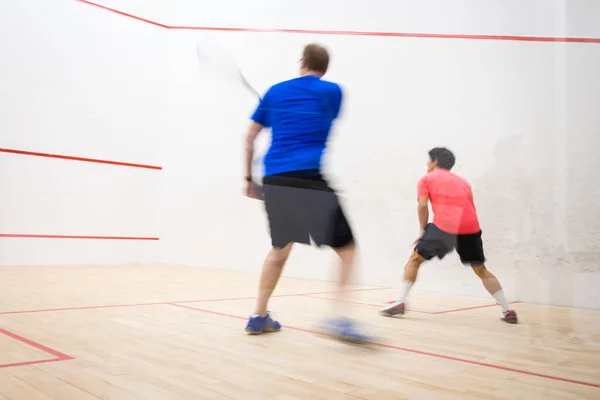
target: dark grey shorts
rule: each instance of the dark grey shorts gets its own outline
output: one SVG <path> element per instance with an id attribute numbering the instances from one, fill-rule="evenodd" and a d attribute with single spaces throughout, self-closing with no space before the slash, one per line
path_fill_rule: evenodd
<path id="1" fill-rule="evenodd" d="M 442 259 L 447 254 L 456 249 L 461 261 L 464 264 L 477 265 L 485 263 L 485 258 L 482 240 L 482 231 L 471 234 L 453 234 L 443 231 L 430 222 L 426 227 L 423 236 L 416 246 L 415 251 L 425 259 L 429 260 L 435 257 Z"/>
<path id="2" fill-rule="evenodd" d="M 334 248 L 340 248 L 346 246 L 354 241 L 353 233 L 340 204 L 338 196 L 319 172 L 320 171 L 297 171 L 274 175 L 264 176 L 263 181 L 264 201 L 268 218 L 272 244 L 276 248 L 283 248 L 290 242 L 306 244 L 310 244 L 310 238 L 318 246 L 328 246 Z"/>

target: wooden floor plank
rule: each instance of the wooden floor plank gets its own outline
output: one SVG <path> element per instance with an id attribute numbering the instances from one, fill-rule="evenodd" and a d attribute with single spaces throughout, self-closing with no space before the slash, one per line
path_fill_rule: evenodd
<path id="1" fill-rule="evenodd" d="M 110 400 L 143 399 L 377 399 L 595 399 L 600 398 L 600 311 L 516 303 L 521 323 L 514 326 L 499 321 L 499 309 L 487 298 L 473 298 L 412 292 L 407 315 L 398 319 L 378 316 L 377 309 L 395 293 L 391 289 L 355 286 L 349 303 L 338 304 L 333 298 L 334 283 L 284 278 L 269 307 L 285 326 L 281 333 L 248 337 L 243 331 L 247 316 L 254 309 L 257 275 L 197 268 L 158 265 L 152 266 L 0 267 L 0 327 L 40 345 L 36 347 L 10 337 L 0 336 L 0 363 L 55 359 L 50 363 L 0 368 L 0 399 L 105 399 Z M 352 346 L 324 338 L 314 332 L 341 305 L 377 338 L 378 345 L 367 347 Z M 42 349 L 46 348 L 75 358 L 63 361 Z"/>

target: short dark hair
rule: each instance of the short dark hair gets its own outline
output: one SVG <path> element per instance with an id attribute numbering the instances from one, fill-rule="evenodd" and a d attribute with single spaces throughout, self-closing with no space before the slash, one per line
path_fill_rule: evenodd
<path id="1" fill-rule="evenodd" d="M 428 154 L 430 158 L 433 162 L 437 161 L 437 166 L 442 169 L 451 170 L 455 164 L 455 156 L 451 151 L 446 148 L 442 147 L 437 147 L 430 150 Z"/>
<path id="2" fill-rule="evenodd" d="M 329 54 L 327 50 L 322 46 L 317 44 L 309 44 L 304 47 L 303 53 L 303 59 L 304 65 L 308 70 L 324 74 L 327 72 L 329 63 Z"/>

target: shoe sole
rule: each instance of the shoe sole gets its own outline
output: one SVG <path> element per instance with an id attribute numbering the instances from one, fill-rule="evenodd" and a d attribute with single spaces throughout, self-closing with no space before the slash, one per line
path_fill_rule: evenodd
<path id="1" fill-rule="evenodd" d="M 404 315 L 405 311 L 405 310 L 404 306 L 403 308 L 393 308 L 384 310 L 380 310 L 380 315 L 382 315 L 388 317 L 392 317 L 398 315 Z"/>
<path id="2" fill-rule="evenodd" d="M 250 329 L 245 329 L 245 333 L 246 332 L 251 335 L 259 335 L 265 333 L 271 333 L 280 331 L 280 329 L 269 329 L 259 332 L 254 331 Z"/>
<path id="3" fill-rule="evenodd" d="M 369 343 L 369 341 L 365 339 L 360 339 L 355 337 L 347 336 L 341 336 L 331 335 L 332 338 L 339 341 L 347 343 L 361 345 Z"/>
<path id="4" fill-rule="evenodd" d="M 325 331 L 321 330 L 319 331 L 315 331 L 316 334 L 323 337 L 328 339 L 350 344 L 359 345 L 366 345 L 372 343 L 374 339 L 365 337 L 361 338 L 354 336 L 348 336 L 338 335 Z"/>
<path id="5" fill-rule="evenodd" d="M 500 318 L 505 322 L 511 324 L 517 324 L 518 320 L 516 313 L 512 312 L 510 312 L 509 315 L 504 315 Z"/>
<path id="6" fill-rule="evenodd" d="M 332 332 L 326 327 L 319 327 L 314 330 L 313 333 L 326 339 L 333 340 L 350 344 L 361 345 L 366 345 L 372 343 L 374 339 L 366 337 L 360 338 L 356 336 L 350 336 L 338 335 Z"/>

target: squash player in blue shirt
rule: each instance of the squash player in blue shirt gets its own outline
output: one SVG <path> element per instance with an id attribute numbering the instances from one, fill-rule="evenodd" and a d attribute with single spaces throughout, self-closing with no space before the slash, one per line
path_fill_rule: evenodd
<path id="1" fill-rule="evenodd" d="M 267 91 L 251 118 L 251 122 L 246 141 L 246 196 L 264 200 L 271 235 L 272 247 L 263 265 L 256 307 L 246 326 L 246 332 L 253 334 L 280 331 L 280 323 L 272 319 L 267 310 L 267 304 L 276 286 L 294 243 L 310 244 L 310 238 L 318 247 L 330 246 L 340 258 L 339 301 L 345 296 L 355 261 L 356 246 L 352 230 L 345 216 L 336 194 L 321 174 L 321 161 L 333 121 L 338 117 L 342 102 L 342 91 L 339 85 L 322 79 L 329 66 L 329 52 L 318 44 L 309 44 L 304 48 L 299 77 L 276 84 Z M 264 158 L 264 173 L 262 189 L 252 180 L 253 143 L 263 128 L 271 128 L 271 144 Z M 353 321 L 343 316 L 344 309 L 337 309 L 338 317 L 331 320 L 328 333 L 339 339 L 359 343 L 367 340 Z M 339 307 L 343 307 L 344 302 L 334 302 Z"/>

